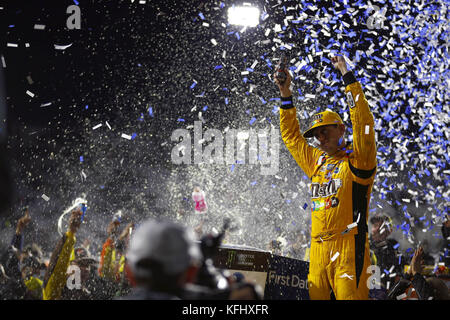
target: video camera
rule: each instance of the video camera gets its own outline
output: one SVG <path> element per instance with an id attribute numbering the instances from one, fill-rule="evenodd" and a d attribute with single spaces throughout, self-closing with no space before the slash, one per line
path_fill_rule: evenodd
<path id="1" fill-rule="evenodd" d="M 224 224 L 221 232 L 216 235 L 211 234 L 207 234 L 201 238 L 200 245 L 201 251 L 203 255 L 203 260 L 202 265 L 199 271 L 197 276 L 197 280 L 196 284 L 198 285 L 207 287 L 211 289 L 224 289 L 228 287 L 228 283 L 227 279 L 223 273 L 219 270 L 213 266 L 213 260 L 221 244 L 226 232 L 230 225 L 230 221 L 227 217 L 224 221 Z"/>
<path id="2" fill-rule="evenodd" d="M 196 283 L 187 287 L 182 296 L 186 300 L 225 300 L 229 299 L 232 293 L 243 288 L 249 287 L 252 291 L 252 299 L 257 300 L 261 300 L 263 295 L 253 284 L 245 282 L 235 283 L 231 285 L 223 271 L 214 267 L 213 260 L 218 251 L 226 232 L 230 227 L 230 219 L 226 218 L 221 232 L 216 235 L 208 234 L 202 237 L 200 242 L 200 246 L 203 256 L 203 261 L 197 275 L 197 279 Z"/>

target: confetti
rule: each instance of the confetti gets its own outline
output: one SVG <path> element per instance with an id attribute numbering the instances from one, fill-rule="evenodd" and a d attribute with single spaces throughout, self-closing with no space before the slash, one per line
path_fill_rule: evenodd
<path id="1" fill-rule="evenodd" d="M 42 197 L 41 195 L 42 199 L 43 199 L 48 202 L 50 199 L 47 195 L 43 194 L 42 193 Z"/>
<path id="2" fill-rule="evenodd" d="M 56 45 L 55 43 L 54 48 L 57 50 L 64 50 L 72 46 L 72 42 L 71 44 L 65 45 Z"/>
<path id="3" fill-rule="evenodd" d="M 45 29 L 45 25 L 37 24 L 35 24 L 34 27 L 35 30 L 43 30 Z"/>
<path id="4" fill-rule="evenodd" d="M 334 262 L 338 257 L 340 255 L 339 252 L 336 252 L 331 259 L 331 262 Z"/>
<path id="5" fill-rule="evenodd" d="M 94 129 L 92 130 L 95 130 L 103 126 L 102 125 L 101 123 L 99 124 L 98 124 L 92 128 Z"/>
<path id="6" fill-rule="evenodd" d="M 122 133 L 121 136 L 123 138 L 130 140 L 133 138 L 129 135 Z"/>

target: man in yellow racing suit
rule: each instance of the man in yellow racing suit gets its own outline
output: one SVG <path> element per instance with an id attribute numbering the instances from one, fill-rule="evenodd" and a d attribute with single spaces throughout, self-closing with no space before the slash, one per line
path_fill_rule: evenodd
<path id="1" fill-rule="evenodd" d="M 344 140 L 345 128 L 341 117 L 330 109 L 314 115 L 308 128 L 302 136 L 296 114 L 296 109 L 292 102 L 292 93 L 290 88 L 291 78 L 288 71 L 284 71 L 288 78 L 284 81 L 274 79 L 280 90 L 282 104 L 280 108 L 280 129 L 283 141 L 299 166 L 311 180 L 311 242 L 308 281 L 310 300 L 329 300 L 331 289 L 338 300 L 367 300 L 369 289 L 367 282 L 369 276 L 368 269 L 370 262 L 367 222 L 369 202 L 376 170 L 376 146 L 374 128 L 374 120 L 361 86 L 352 73 L 348 71 L 345 59 L 341 56 L 332 58 L 333 66 L 342 73 L 353 130 L 353 143 Z M 306 138 L 315 137 L 319 143 L 317 148 L 309 145 Z"/>

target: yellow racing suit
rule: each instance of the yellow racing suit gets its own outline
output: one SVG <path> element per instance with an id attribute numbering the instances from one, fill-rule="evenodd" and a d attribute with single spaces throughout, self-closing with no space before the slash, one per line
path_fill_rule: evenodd
<path id="1" fill-rule="evenodd" d="M 310 190 L 311 196 L 311 237 L 310 260 L 308 279 L 309 293 L 312 300 L 329 300 L 331 288 L 337 300 L 368 299 L 368 290 L 367 280 L 370 275 L 366 272 L 370 264 L 369 246 L 367 229 L 369 200 L 374 181 L 376 169 L 376 147 L 374 127 L 374 119 L 360 84 L 350 71 L 344 75 L 345 91 L 353 129 L 353 142 L 346 145 L 335 154 L 331 156 L 308 144 L 300 131 L 299 123 L 296 116 L 296 109 L 292 103 L 292 97 L 282 98 L 282 105 L 280 109 L 280 131 L 285 144 L 297 163 L 311 180 Z"/>

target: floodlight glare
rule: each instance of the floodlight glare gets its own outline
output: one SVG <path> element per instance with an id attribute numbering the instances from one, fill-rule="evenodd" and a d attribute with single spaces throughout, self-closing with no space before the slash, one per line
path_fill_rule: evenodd
<path id="1" fill-rule="evenodd" d="M 239 25 L 247 27 L 254 27 L 258 25 L 259 21 L 260 12 L 258 8 L 251 6 L 246 6 L 234 7 L 234 6 L 228 9 L 228 22 L 233 25 Z"/>

